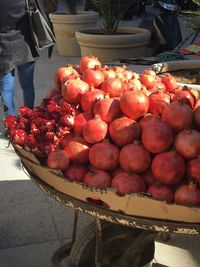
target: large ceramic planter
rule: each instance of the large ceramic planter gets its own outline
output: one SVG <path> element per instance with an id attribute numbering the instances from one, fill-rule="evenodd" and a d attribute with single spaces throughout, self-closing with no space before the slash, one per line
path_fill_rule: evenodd
<path id="1" fill-rule="evenodd" d="M 129 58 L 145 56 L 145 46 L 149 41 L 151 35 L 150 31 L 142 28 L 124 27 L 119 27 L 117 34 L 113 35 L 106 35 L 102 34 L 101 30 L 97 28 L 85 29 L 76 32 L 76 37 L 81 49 L 81 56 L 89 55 L 91 54 L 96 56 L 103 62 L 107 62 L 115 60 L 118 60 L 122 58 Z"/>
<path id="2" fill-rule="evenodd" d="M 56 43 L 58 51 L 58 54 L 62 56 L 70 56 L 75 57 L 80 56 L 80 48 L 78 44 L 75 36 L 75 32 L 81 29 L 87 28 L 90 27 L 95 27 L 97 22 L 98 15 L 96 12 L 90 11 L 81 11 L 76 14 L 77 15 L 72 15 L 66 12 L 55 12 L 50 14 L 49 16 L 52 23 L 55 34 L 56 39 Z"/>

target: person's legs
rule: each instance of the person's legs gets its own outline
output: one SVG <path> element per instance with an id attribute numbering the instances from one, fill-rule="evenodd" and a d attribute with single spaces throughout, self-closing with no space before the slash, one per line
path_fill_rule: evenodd
<path id="1" fill-rule="evenodd" d="M 24 105 L 30 108 L 33 108 L 34 106 L 35 95 L 34 84 L 34 76 L 35 62 L 30 62 L 25 64 L 24 64 L 17 67 L 18 73 L 19 82 L 22 89 L 24 102 Z"/>
<path id="2" fill-rule="evenodd" d="M 8 111 L 5 112 L 4 116 L 8 116 L 6 115 L 11 114 L 15 115 L 14 97 L 15 81 L 15 74 L 14 70 L 6 74 L 2 75 L 0 75 L 0 79 L 1 95 L 2 102 L 8 107 Z"/>

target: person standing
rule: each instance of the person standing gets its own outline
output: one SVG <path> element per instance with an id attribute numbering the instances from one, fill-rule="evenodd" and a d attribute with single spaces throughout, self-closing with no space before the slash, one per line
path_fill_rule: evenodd
<path id="1" fill-rule="evenodd" d="M 24 105 L 30 108 L 34 107 L 35 94 L 34 83 L 34 77 L 35 61 L 39 56 L 38 52 L 33 43 L 29 26 L 28 16 L 26 12 L 26 0 L 18 0 L 12 1 L 4 0 L 0 0 L 0 82 L 1 96 L 2 102 L 6 105 L 8 109 L 4 115 L 6 116 L 10 114 L 16 115 L 15 107 L 14 103 L 15 83 L 15 76 L 17 70 L 19 82 L 22 89 L 23 95 Z M 36 3 L 40 9 L 44 16 L 45 14 L 41 3 L 35 0 Z"/>

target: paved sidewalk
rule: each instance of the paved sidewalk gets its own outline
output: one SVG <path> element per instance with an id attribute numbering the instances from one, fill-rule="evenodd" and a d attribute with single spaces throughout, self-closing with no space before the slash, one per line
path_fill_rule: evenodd
<path id="1" fill-rule="evenodd" d="M 11 147 L 7 147 L 8 141 L 2 136 L 0 136 L 0 154 L 1 158 L 0 165 L 0 267 L 51 267 L 50 259 L 53 253 L 59 246 L 71 238 L 74 211 L 55 201 L 37 188 L 23 171 L 19 159 Z M 200 255 L 199 251 L 200 243 L 200 236 L 172 235 L 168 242 L 164 242 L 158 239 L 156 245 L 155 261 L 170 267 L 200 267 Z M 36 106 L 45 95 L 48 89 L 54 87 L 54 73 L 58 68 L 67 64 L 77 64 L 81 58 L 67 58 L 58 56 L 55 49 L 51 59 L 47 59 L 47 51 L 44 51 L 37 63 L 35 76 L 36 92 Z M 81 213 L 78 229 L 79 233 L 93 218 L 92 218 Z M 22 106 L 22 94 L 19 86 L 17 86 L 16 95 L 16 107 Z M 134 66 L 135 70 L 141 71 L 146 66 Z"/>

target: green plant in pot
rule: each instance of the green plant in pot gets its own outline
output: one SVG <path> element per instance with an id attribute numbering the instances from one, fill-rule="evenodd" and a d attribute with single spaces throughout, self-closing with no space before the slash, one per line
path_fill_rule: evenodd
<path id="1" fill-rule="evenodd" d="M 118 31 L 119 24 L 125 14 L 133 4 L 134 2 L 137 3 L 137 0 L 91 0 L 91 4 L 92 4 L 94 10 L 98 12 L 102 20 L 101 30 L 102 29 L 104 34 L 114 34 Z"/>
<path id="2" fill-rule="evenodd" d="M 83 0 L 62 0 L 62 1 L 66 6 L 69 13 L 73 15 L 77 14 L 78 9 L 79 5 L 83 3 Z"/>
<path id="3" fill-rule="evenodd" d="M 62 0 L 66 7 L 66 11 L 58 11 L 50 13 L 49 17 L 53 25 L 53 28 L 55 33 L 57 49 L 59 55 L 64 56 L 76 57 L 80 57 L 80 48 L 78 44 L 75 36 L 75 32 L 80 29 L 91 27 L 95 27 L 97 22 L 98 13 L 93 11 L 87 11 L 79 10 L 80 4 L 83 3 L 83 0 Z"/>
<path id="4" fill-rule="evenodd" d="M 137 27 L 120 26 L 120 22 L 123 18 L 126 11 L 127 11 L 132 7 L 134 3 L 137 4 L 137 0 L 91 0 L 92 5 L 94 10 L 99 13 L 100 19 L 100 28 L 94 28 L 82 29 L 76 32 L 76 37 L 79 44 L 81 48 L 81 56 L 90 55 L 94 55 L 98 57 L 102 62 L 108 62 L 120 59 L 120 58 L 125 57 L 123 58 L 140 57 L 145 56 L 145 46 L 149 41 L 151 33 L 148 30 Z"/>

